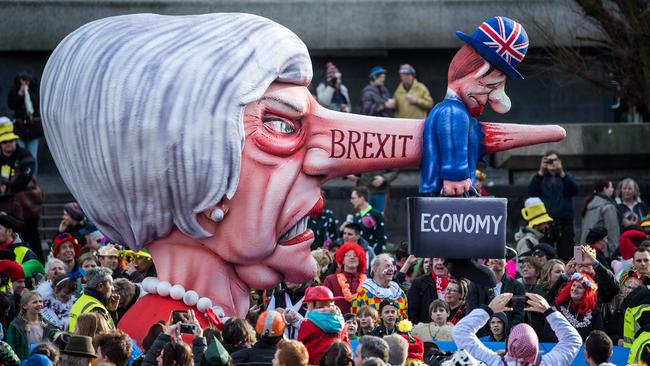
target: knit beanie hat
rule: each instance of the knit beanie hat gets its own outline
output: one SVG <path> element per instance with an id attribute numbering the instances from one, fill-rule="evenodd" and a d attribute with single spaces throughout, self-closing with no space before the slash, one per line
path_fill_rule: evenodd
<path id="1" fill-rule="evenodd" d="M 51 360 L 46 356 L 42 354 L 34 354 L 24 361 L 21 365 L 22 366 L 52 366 L 53 364 Z"/>
<path id="2" fill-rule="evenodd" d="M 73 219 L 77 221 L 82 221 L 85 219 L 85 215 L 79 204 L 76 202 L 71 202 L 64 205 L 64 211 Z"/>
<path id="3" fill-rule="evenodd" d="M 539 341 L 537 335 L 534 330 L 529 324 L 521 323 L 513 327 L 508 338 L 507 347 L 507 352 L 510 357 L 516 360 L 526 362 L 530 364 L 534 364 L 537 358 L 538 353 Z"/>
<path id="4" fill-rule="evenodd" d="M 5 275 L 9 277 L 13 282 L 25 278 L 25 273 L 23 268 L 18 263 L 8 260 L 0 260 L 0 276 Z"/>

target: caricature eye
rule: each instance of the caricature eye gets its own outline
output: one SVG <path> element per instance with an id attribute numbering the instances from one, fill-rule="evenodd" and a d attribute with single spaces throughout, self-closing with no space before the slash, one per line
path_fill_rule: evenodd
<path id="1" fill-rule="evenodd" d="M 291 122 L 288 121 L 279 117 L 273 116 L 263 117 L 262 121 L 265 127 L 270 130 L 276 132 L 283 134 L 293 134 L 296 130 Z"/>

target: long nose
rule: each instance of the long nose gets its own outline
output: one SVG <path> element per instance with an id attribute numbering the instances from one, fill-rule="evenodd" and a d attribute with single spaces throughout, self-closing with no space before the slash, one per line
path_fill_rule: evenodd
<path id="1" fill-rule="evenodd" d="M 332 111 L 318 106 L 305 122 L 309 124 L 311 133 L 304 165 L 305 173 L 324 176 L 326 180 L 348 175 L 378 170 L 419 166 L 421 157 L 422 145 L 423 120 L 385 118 L 359 115 Z"/>

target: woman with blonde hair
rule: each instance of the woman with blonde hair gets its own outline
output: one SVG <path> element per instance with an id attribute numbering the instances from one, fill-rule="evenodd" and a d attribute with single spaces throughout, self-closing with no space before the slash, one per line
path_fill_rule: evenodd
<path id="1" fill-rule="evenodd" d="M 544 292 L 544 296 L 548 293 L 557 280 L 559 279 L 561 275 L 565 273 L 565 264 L 562 260 L 558 259 L 549 259 L 543 266 L 541 271 L 541 275 L 539 279 L 539 283 L 540 287 Z"/>
<path id="2" fill-rule="evenodd" d="M 20 308 L 20 314 L 11 323 L 7 331 L 7 342 L 13 349 L 21 360 L 26 359 L 29 355 L 29 349 L 30 345 L 44 342 L 48 340 L 48 335 L 54 332 L 57 329 L 43 320 L 40 313 L 43 308 L 43 300 L 40 294 L 35 291 L 26 291 L 21 295 Z"/>

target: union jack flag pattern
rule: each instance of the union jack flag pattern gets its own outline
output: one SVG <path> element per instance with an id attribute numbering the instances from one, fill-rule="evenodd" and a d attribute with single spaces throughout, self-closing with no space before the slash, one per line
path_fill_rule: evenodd
<path id="1" fill-rule="evenodd" d="M 527 51 L 529 44 L 526 32 L 520 24 L 508 18 L 497 16 L 482 23 L 478 29 L 486 39 L 481 39 L 481 37 L 475 37 L 485 45 L 495 50 L 497 54 L 505 59 L 510 65 L 515 66 L 523 60 Z"/>

